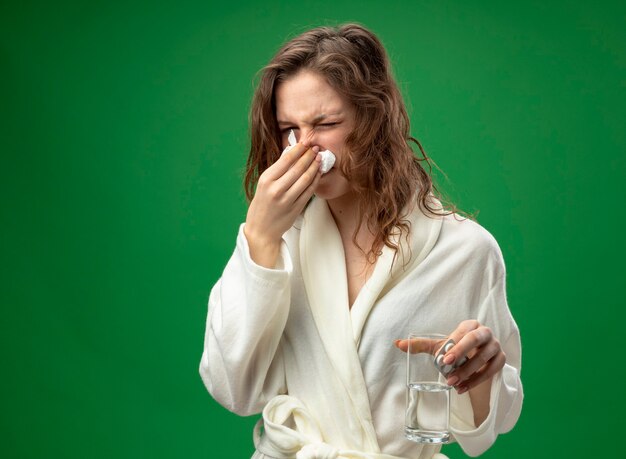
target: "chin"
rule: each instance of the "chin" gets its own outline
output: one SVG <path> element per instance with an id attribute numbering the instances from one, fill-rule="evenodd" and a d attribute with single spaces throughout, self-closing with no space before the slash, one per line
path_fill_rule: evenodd
<path id="1" fill-rule="evenodd" d="M 321 178 L 314 193 L 316 197 L 329 201 L 342 197 L 350 193 L 350 187 L 346 179 L 336 174 L 333 174 L 334 170 L 333 170 Z"/>
<path id="2" fill-rule="evenodd" d="M 334 198 L 335 196 L 331 193 L 328 192 L 328 190 L 323 189 L 320 187 L 318 187 L 314 194 L 317 198 L 323 199 L 328 201 L 329 200 Z"/>

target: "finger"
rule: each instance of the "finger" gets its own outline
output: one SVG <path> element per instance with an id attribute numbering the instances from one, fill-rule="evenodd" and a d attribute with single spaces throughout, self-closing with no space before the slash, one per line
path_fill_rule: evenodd
<path id="1" fill-rule="evenodd" d="M 457 385 L 462 383 L 469 379 L 473 374 L 477 372 L 491 360 L 501 351 L 499 342 L 494 339 L 482 347 L 477 349 L 477 351 L 469 360 L 459 367 L 454 370 L 448 377 L 447 382 L 450 385 Z"/>
<path id="2" fill-rule="evenodd" d="M 308 149 L 308 147 L 301 143 L 298 143 L 283 155 L 264 172 L 268 179 L 273 181 L 283 176 L 298 160 Z"/>
<path id="3" fill-rule="evenodd" d="M 506 361 L 506 357 L 504 353 L 500 352 L 478 371 L 473 374 L 470 378 L 456 388 L 458 393 L 461 394 L 477 386 L 492 377 L 503 368 Z"/>
<path id="4" fill-rule="evenodd" d="M 428 353 L 434 356 L 446 340 L 423 338 L 413 338 L 411 339 L 400 339 L 393 342 L 396 347 L 404 352 L 409 352 L 413 354 L 418 353 Z"/>
<path id="5" fill-rule="evenodd" d="M 470 354 L 472 350 L 480 348 L 494 339 L 491 329 L 485 326 L 481 326 L 464 335 L 450 351 L 455 353 L 457 359 L 462 356 Z"/>
<path id="6" fill-rule="evenodd" d="M 472 350 L 483 345 L 491 339 L 492 335 L 490 329 L 481 325 L 475 320 L 463 321 L 455 331 L 450 336 L 456 343 L 446 354 L 443 360 L 445 364 L 451 364 L 464 356 L 470 354 Z"/>
<path id="7" fill-rule="evenodd" d="M 320 148 L 316 146 L 309 149 L 299 158 L 295 164 L 280 177 L 276 181 L 276 186 L 280 193 L 286 193 L 309 169 L 315 161 Z M 311 182 L 314 177 L 315 169 L 313 172 L 313 176 L 309 175 L 308 183 L 302 188 L 300 189 L 300 193 Z M 319 168 L 319 162 L 318 164 L 318 170 Z"/>
<path id="8" fill-rule="evenodd" d="M 449 338 L 454 340 L 456 344 L 469 332 L 476 329 L 480 327 L 480 323 L 476 320 L 465 320 L 460 322 L 456 329 L 449 335 Z"/>
<path id="9" fill-rule="evenodd" d="M 319 172 L 321 176 L 320 168 L 321 164 L 321 156 L 318 152 L 313 161 L 309 164 L 307 168 L 288 189 L 284 191 L 286 200 L 289 202 L 295 202 L 304 191 L 308 189 L 316 178 Z M 279 179 L 280 184 L 288 183 L 287 181 L 283 182 L 284 178 Z M 292 171 L 290 170 L 284 177 L 285 177 Z M 295 165 L 293 169 L 295 169 Z"/>
<path id="10" fill-rule="evenodd" d="M 313 195 L 321 177 L 321 172 L 318 165 L 318 169 L 315 176 L 313 181 L 299 196 L 294 203 L 293 207 L 295 211 L 299 214 L 303 210 L 307 203 Z"/>

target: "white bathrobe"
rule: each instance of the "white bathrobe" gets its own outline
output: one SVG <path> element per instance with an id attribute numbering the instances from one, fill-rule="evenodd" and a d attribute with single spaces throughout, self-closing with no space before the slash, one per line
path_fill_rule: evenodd
<path id="1" fill-rule="evenodd" d="M 513 428 L 521 409 L 523 394 L 520 378 L 521 358 L 519 332 L 506 304 L 505 269 L 500 249 L 492 236 L 475 222 L 453 216 L 428 218 L 415 207 L 409 216 L 411 233 L 409 245 L 401 237 L 402 250 L 393 265 L 393 251 L 384 247 L 372 274 L 349 309 L 344 250 L 339 233 L 325 201 L 315 197 L 291 229 L 284 234 L 279 260 L 274 270 L 262 267 L 252 262 L 241 224 L 235 251 L 210 295 L 204 347 L 199 374 L 213 397 L 227 409 L 246 416 L 264 411 L 264 428 L 255 429 L 256 457 L 340 458 L 393 457 L 431 459 L 441 447 L 417 444 L 403 438 L 406 385 L 406 354 L 394 347 L 393 340 L 407 337 L 410 332 L 450 334 L 463 319 L 475 319 L 491 328 L 507 356 L 507 365 L 493 378 L 488 418 L 476 427 L 468 394 L 451 393 L 450 433 L 468 455 L 476 456 L 490 447 L 498 435 Z"/>

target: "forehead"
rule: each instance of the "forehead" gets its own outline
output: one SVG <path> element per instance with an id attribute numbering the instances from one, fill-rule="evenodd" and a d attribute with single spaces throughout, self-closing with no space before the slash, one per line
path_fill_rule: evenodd
<path id="1" fill-rule="evenodd" d="M 322 114 L 331 115 L 349 111 L 349 106 L 341 95 L 331 87 L 321 75 L 310 71 L 302 71 L 278 84 L 275 91 L 276 109 L 276 119 L 310 120 Z"/>

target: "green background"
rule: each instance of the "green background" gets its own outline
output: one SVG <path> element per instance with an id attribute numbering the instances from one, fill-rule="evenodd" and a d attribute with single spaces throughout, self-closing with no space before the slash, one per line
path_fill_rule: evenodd
<path id="1" fill-rule="evenodd" d="M 626 125 L 626 8 L 623 2 L 463 1 L 344 2 L 334 1 L 250 2 L 3 2 L 0 8 L 2 276 L 0 456 L 10 458 L 245 458 L 252 453 L 251 429 L 256 419 L 234 416 L 211 399 L 198 376 L 208 295 L 233 249 L 237 227 L 246 216 L 241 177 L 247 151 L 247 115 L 255 74 L 285 40 L 312 26 L 358 21 L 377 33 L 387 47 L 411 114 L 413 132 L 449 179 L 439 175 L 441 189 L 465 211 L 479 211 L 478 221 L 497 237 L 507 262 L 509 304 L 522 332 L 525 394 L 523 413 L 513 432 L 500 437 L 484 458 L 594 457 L 619 454 L 624 395 L 623 321 Z M 443 449 L 452 458 L 466 458 L 456 444 Z"/>

